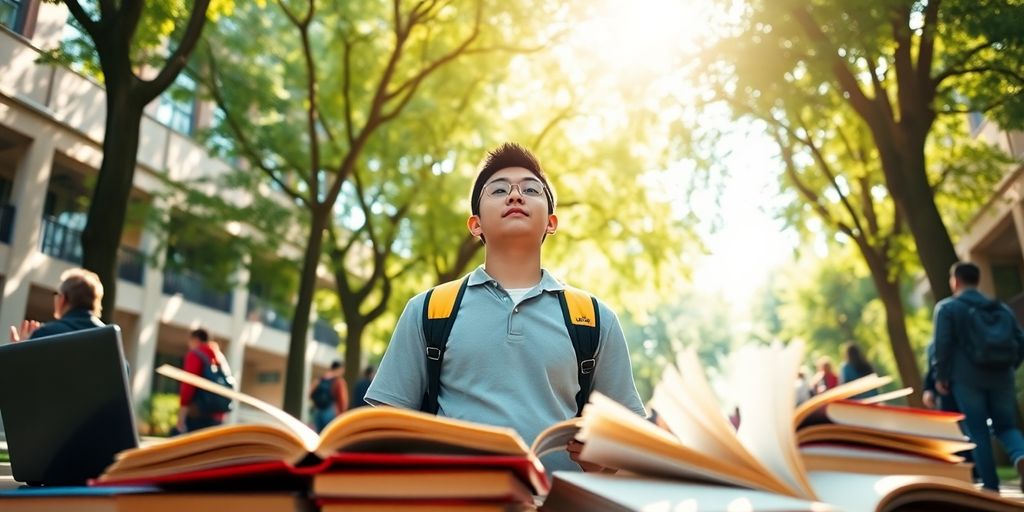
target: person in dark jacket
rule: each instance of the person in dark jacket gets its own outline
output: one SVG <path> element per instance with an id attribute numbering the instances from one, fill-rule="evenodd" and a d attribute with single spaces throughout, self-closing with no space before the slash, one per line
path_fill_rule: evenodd
<path id="1" fill-rule="evenodd" d="M 375 372 L 374 366 L 367 366 L 364 371 L 362 376 L 355 383 L 353 387 L 352 396 L 349 403 L 349 408 L 356 408 L 369 405 L 365 401 L 365 395 L 373 379 Z"/>
<path id="2" fill-rule="evenodd" d="M 103 287 L 96 273 L 80 268 L 66 270 L 61 276 L 61 282 L 53 297 L 55 321 L 43 324 L 33 320 L 25 320 L 20 327 L 10 326 L 10 341 L 15 342 L 97 327 L 105 325 L 98 318 L 102 309 Z"/>
<path id="3" fill-rule="evenodd" d="M 998 366 L 978 364 L 972 357 L 971 335 L 973 327 L 971 321 L 972 309 L 989 305 L 992 301 L 976 289 L 980 279 L 980 270 L 974 263 L 958 262 L 951 269 L 950 282 L 954 295 L 938 302 L 935 307 L 934 320 L 935 388 L 941 395 L 952 396 L 965 418 L 964 423 L 971 440 L 975 443 L 974 458 L 984 489 L 998 493 L 999 485 L 991 445 L 989 423 L 991 419 L 991 430 L 1003 445 L 1009 457 L 1022 477 L 1021 484 L 1024 490 L 1024 436 L 1016 424 L 1017 407 L 1014 374 L 1024 355 L 1024 331 L 1014 322 L 1013 334 L 1017 342 L 1017 353 L 1014 361 Z M 1005 305 L 999 305 L 1006 309 L 1006 314 L 1013 315 Z"/>

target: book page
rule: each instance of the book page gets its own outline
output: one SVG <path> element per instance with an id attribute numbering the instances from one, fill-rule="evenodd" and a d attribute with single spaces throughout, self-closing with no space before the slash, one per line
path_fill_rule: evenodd
<path id="1" fill-rule="evenodd" d="M 815 502 L 754 490 L 636 476 L 557 472 L 552 493 L 549 497 L 550 507 L 557 511 L 564 510 L 596 510 L 613 508 L 601 505 L 612 504 L 623 510 L 668 511 L 700 511 L 717 512 L 740 511 L 781 512 L 831 512 L 841 510 L 828 504 Z M 585 499 L 588 495 L 603 498 L 597 501 Z M 549 502 L 545 502 L 545 509 L 549 508 Z"/>
<path id="2" fill-rule="evenodd" d="M 491 454 L 521 456 L 529 456 L 529 449 L 513 428 L 486 425 L 394 407 L 366 407 L 353 409 L 335 418 L 322 430 L 320 444 L 315 453 L 322 458 L 327 458 L 338 451 L 399 452 L 447 454 Z"/>
<path id="3" fill-rule="evenodd" d="M 911 395 L 913 391 L 913 387 L 905 387 L 892 391 L 878 394 L 873 396 L 860 399 L 855 399 L 864 404 L 878 404 L 904 397 Z"/>
<path id="4" fill-rule="evenodd" d="M 803 354 L 803 343 L 796 341 L 782 347 L 746 346 L 735 353 L 731 359 L 734 383 L 741 415 L 737 436 L 750 453 L 791 487 L 800 491 L 799 496 L 814 499 L 814 493 L 806 479 L 802 460 L 799 455 L 792 420 L 795 403 L 793 383 L 797 377 L 799 364 Z"/>
<path id="5" fill-rule="evenodd" d="M 885 476 L 838 472 L 811 472 L 809 478 L 822 500 L 846 510 L 858 510 L 884 512 L 917 502 L 934 506 L 935 503 L 956 503 L 965 509 L 994 512 L 1021 511 L 1020 502 L 1001 498 L 996 494 L 979 491 L 970 484 L 946 478 L 908 475 Z"/>
<path id="6" fill-rule="evenodd" d="M 540 458 L 554 452 L 565 450 L 568 441 L 574 438 L 576 434 L 582 426 L 582 417 L 575 417 L 554 424 L 542 431 L 535 439 L 530 449 L 536 457 Z"/>
<path id="7" fill-rule="evenodd" d="M 705 375 L 695 349 L 691 347 L 679 355 L 678 369 L 670 365 L 666 367 L 651 401 L 651 408 L 658 412 L 659 417 L 682 444 L 700 452 L 711 458 L 761 474 L 765 480 L 774 482 L 768 489 L 778 492 L 795 496 L 800 492 L 781 480 L 755 458 L 739 441 L 733 426 L 719 409 L 717 401 Z M 687 390 L 683 394 L 678 390 Z"/>
<path id="8" fill-rule="evenodd" d="M 171 378 L 251 406 L 264 412 L 276 419 L 298 437 L 307 451 L 314 452 L 319 442 L 319 437 L 316 432 L 294 417 L 280 409 L 270 404 L 249 395 L 219 385 L 204 378 L 169 365 L 165 363 L 155 370 L 159 374 Z"/>
<path id="9" fill-rule="evenodd" d="M 861 393 L 879 388 L 891 382 L 891 377 L 881 377 L 875 374 L 871 374 L 863 377 L 837 386 L 812 397 L 797 407 L 793 416 L 793 423 L 792 428 L 796 428 L 815 410 L 827 403 L 850 398 Z"/>
<path id="10" fill-rule="evenodd" d="M 585 461 L 638 473 L 724 483 L 758 489 L 775 490 L 776 484 L 774 479 L 761 473 L 705 454 L 692 447 L 684 445 L 670 433 L 639 417 L 621 405 L 596 391 L 591 396 L 590 402 L 584 410 L 584 423 L 577 437 L 585 443 L 579 458 Z"/>

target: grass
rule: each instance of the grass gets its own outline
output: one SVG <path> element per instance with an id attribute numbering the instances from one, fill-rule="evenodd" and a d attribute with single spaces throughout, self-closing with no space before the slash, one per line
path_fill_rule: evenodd
<path id="1" fill-rule="evenodd" d="M 5 451 L 0 451 L 0 462 L 9 462 L 9 457 L 7 452 Z"/>
<path id="2" fill-rule="evenodd" d="M 1015 468 L 1011 466 L 997 466 L 997 474 L 1001 482 L 1011 481 L 1012 482 L 1016 482 L 1020 480 L 1020 477 L 1017 472 Z"/>

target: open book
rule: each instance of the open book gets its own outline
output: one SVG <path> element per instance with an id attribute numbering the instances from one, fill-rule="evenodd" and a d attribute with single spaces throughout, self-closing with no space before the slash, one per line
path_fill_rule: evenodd
<path id="1" fill-rule="evenodd" d="M 102 485 L 148 484 L 184 484 L 252 476 L 269 477 L 281 473 L 284 480 L 307 480 L 310 476 L 330 470 L 383 468 L 420 469 L 510 469 L 536 494 L 546 494 L 548 482 L 541 463 L 514 430 L 440 417 L 419 412 L 388 407 L 367 407 L 350 410 L 334 419 L 319 435 L 303 423 L 272 405 L 252 397 L 217 385 L 190 373 L 164 364 L 157 373 L 231 398 L 256 408 L 276 418 L 281 424 L 237 424 L 209 428 L 121 452 L 95 483 Z"/>
<path id="2" fill-rule="evenodd" d="M 571 475 L 556 473 L 554 485 L 544 508 L 555 511 L 597 507 L 636 511 L 652 505 L 654 495 L 670 501 L 661 508 L 670 510 L 686 502 L 686 509 L 715 510 L 716 504 L 742 500 L 762 504 L 765 510 L 828 510 L 821 502 L 830 503 L 842 510 L 887 511 L 899 506 L 950 501 L 962 504 L 962 510 L 1020 510 L 1022 504 L 977 491 L 969 481 L 969 468 L 954 452 L 974 446 L 942 424 L 955 418 L 911 409 L 861 405 L 843 400 L 888 383 L 890 379 L 873 375 L 833 388 L 796 407 L 792 389 L 802 355 L 802 344 L 791 344 L 785 347 L 746 347 L 733 356 L 730 366 L 734 376 L 730 389 L 734 390 L 742 419 L 737 431 L 720 409 L 694 350 L 683 353 L 675 367 L 668 367 L 650 402 L 665 429 L 637 417 L 615 402 L 595 392 L 583 413 L 582 427 L 577 437 L 586 442 L 580 458 L 597 464 L 627 470 L 631 476 Z M 812 467 L 829 456 L 852 457 L 851 453 L 828 454 L 821 447 L 877 452 L 857 455 L 886 475 L 855 473 L 862 468 L 840 467 L 843 471 L 826 471 Z M 835 408 L 878 407 L 869 413 L 877 415 L 871 425 L 847 425 L 833 421 L 810 420 L 834 403 L 845 404 Z M 837 427 L 835 433 L 804 443 L 800 432 L 824 425 Z M 951 469 L 952 478 L 918 470 L 916 466 Z M 893 457 L 905 464 L 887 464 L 885 457 Z"/>

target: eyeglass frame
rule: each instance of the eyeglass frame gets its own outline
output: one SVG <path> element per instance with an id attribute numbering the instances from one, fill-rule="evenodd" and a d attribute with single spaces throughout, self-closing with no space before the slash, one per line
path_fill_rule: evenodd
<path id="1" fill-rule="evenodd" d="M 525 178 L 516 183 L 513 183 L 504 177 L 492 180 L 484 184 L 481 188 L 480 198 L 485 196 L 504 199 L 511 195 L 513 188 L 517 189 L 521 197 L 529 197 L 533 198 L 546 197 L 550 200 L 551 199 L 548 187 L 539 179 L 532 177 Z M 487 193 L 487 188 L 494 184 L 501 182 L 509 184 L 509 190 L 504 196 L 500 196 Z M 528 182 L 536 182 L 542 191 L 536 196 L 525 193 L 522 188 L 522 185 Z"/>

